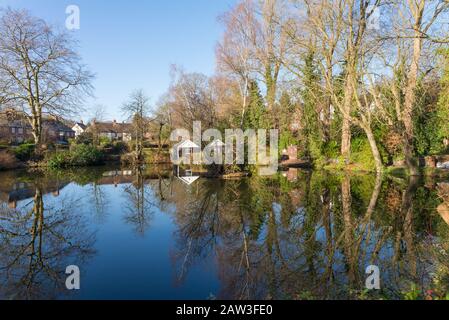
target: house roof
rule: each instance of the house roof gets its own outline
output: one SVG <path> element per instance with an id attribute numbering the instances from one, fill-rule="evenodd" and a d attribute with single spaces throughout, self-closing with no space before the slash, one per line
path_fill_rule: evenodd
<path id="1" fill-rule="evenodd" d="M 131 133 L 132 131 L 132 124 L 128 123 L 110 122 L 96 122 L 90 125 L 90 127 L 94 127 L 97 131 L 101 132 L 114 133 Z"/>
<path id="2" fill-rule="evenodd" d="M 60 120 L 52 119 L 44 119 L 43 122 L 43 127 L 51 129 L 55 131 L 72 132 L 74 131 L 68 126 L 61 121 Z"/>
<path id="3" fill-rule="evenodd" d="M 27 121 L 23 120 L 14 120 L 0 119 L 0 126 L 5 127 L 14 128 L 31 128 L 31 126 Z"/>
<path id="4" fill-rule="evenodd" d="M 31 126 L 26 118 L 26 115 L 22 111 L 13 109 L 8 109 L 0 112 L 0 126 L 19 127 L 27 128 L 31 128 Z M 68 121 L 64 119 L 59 117 L 55 117 L 48 115 L 43 115 L 42 124 L 44 128 L 50 128 L 56 131 L 73 132 Z"/>
<path id="5" fill-rule="evenodd" d="M 84 123 L 76 122 L 73 126 L 72 128 L 77 125 L 78 126 L 82 129 L 85 130 L 87 127 Z"/>

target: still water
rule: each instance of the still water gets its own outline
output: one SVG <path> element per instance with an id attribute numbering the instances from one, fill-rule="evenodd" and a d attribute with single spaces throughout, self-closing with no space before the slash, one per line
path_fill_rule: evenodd
<path id="1" fill-rule="evenodd" d="M 443 203 L 437 192 L 444 181 L 421 179 L 380 178 L 368 175 L 338 175 L 322 172 L 292 170 L 272 177 L 254 177 L 241 180 L 197 179 L 181 179 L 169 168 L 149 168 L 141 170 L 126 170 L 107 167 L 42 173 L 16 171 L 0 173 L 0 299 L 361 299 L 366 298 L 401 299 L 413 284 L 424 290 L 436 287 L 444 291 L 448 285 L 449 220 L 436 209 Z M 380 268 L 381 291 L 365 291 L 366 269 L 371 264 Z M 70 265 L 79 266 L 81 273 L 81 290 L 67 291 L 65 268 Z"/>

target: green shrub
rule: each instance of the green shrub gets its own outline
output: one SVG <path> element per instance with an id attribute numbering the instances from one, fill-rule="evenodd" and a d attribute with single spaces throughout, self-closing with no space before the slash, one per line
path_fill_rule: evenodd
<path id="1" fill-rule="evenodd" d="M 92 146 L 84 145 L 77 145 L 71 152 L 71 166 L 82 166 L 97 165 L 102 163 L 103 158 L 103 154 L 96 148 Z"/>
<path id="2" fill-rule="evenodd" d="M 100 146 L 106 147 L 110 147 L 112 142 L 112 141 L 109 137 L 101 136 L 99 138 L 99 142 Z"/>
<path id="3" fill-rule="evenodd" d="M 336 141 L 331 141 L 325 144 L 324 145 L 323 150 L 324 156 L 328 159 L 336 159 L 340 157 L 340 146 L 338 142 Z"/>
<path id="4" fill-rule="evenodd" d="M 297 140 L 290 131 L 285 131 L 281 132 L 279 140 L 279 150 L 282 151 L 283 149 L 287 149 L 290 145 L 295 145 L 298 143 Z"/>
<path id="5" fill-rule="evenodd" d="M 369 143 L 367 139 L 359 137 L 352 140 L 351 149 L 351 162 L 352 162 L 360 166 L 360 169 L 364 170 L 371 171 L 375 170 L 375 163 Z"/>
<path id="6" fill-rule="evenodd" d="M 114 154 L 122 154 L 128 152 L 128 145 L 124 142 L 120 141 L 113 143 L 113 150 Z"/>
<path id="7" fill-rule="evenodd" d="M 92 133 L 88 132 L 84 132 L 77 136 L 75 140 L 76 144 L 79 144 L 92 145 L 94 140 L 93 135 Z"/>
<path id="8" fill-rule="evenodd" d="M 48 167 L 57 169 L 60 168 L 76 167 L 98 165 L 103 162 L 103 154 L 97 149 L 93 146 L 89 146 L 83 144 L 75 146 L 71 151 L 66 151 L 55 153 L 48 159 Z"/>
<path id="9" fill-rule="evenodd" d="M 48 165 L 50 168 L 57 169 L 66 168 L 71 166 L 71 157 L 70 152 L 65 151 L 63 152 L 54 153 L 48 161 Z"/>
<path id="10" fill-rule="evenodd" d="M 14 151 L 16 158 L 22 161 L 26 161 L 30 160 L 30 159 L 33 154 L 35 149 L 35 145 L 26 143 L 27 144 L 22 144 L 15 148 Z"/>

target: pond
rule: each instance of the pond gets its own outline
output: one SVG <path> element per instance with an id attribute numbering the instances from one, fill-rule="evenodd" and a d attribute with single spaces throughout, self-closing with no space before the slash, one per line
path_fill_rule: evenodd
<path id="1" fill-rule="evenodd" d="M 171 167 L 154 167 L 136 170 L 103 167 L 41 173 L 14 171 L 0 173 L 0 299 L 362 299 L 366 298 L 401 299 L 412 286 L 424 289 L 448 286 L 449 226 L 437 209 L 441 202 L 437 192 L 441 181 L 421 178 L 405 179 L 364 175 L 332 174 L 327 172 L 291 170 L 271 177 L 254 177 L 236 180 L 179 178 Z M 67 291 L 65 270 L 71 264 L 80 268 L 80 290 Z M 380 290 L 365 291 L 366 271 L 371 264 L 380 269 Z"/>

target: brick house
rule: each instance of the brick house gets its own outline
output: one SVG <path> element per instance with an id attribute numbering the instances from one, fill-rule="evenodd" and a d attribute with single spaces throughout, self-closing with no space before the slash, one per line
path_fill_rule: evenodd
<path id="1" fill-rule="evenodd" d="M 112 141 L 122 141 L 127 142 L 131 141 L 132 137 L 132 124 L 128 123 L 120 123 L 115 120 L 111 122 L 98 122 L 96 121 L 92 122 L 86 130 L 89 132 L 95 133 L 99 136 L 108 138 Z"/>
<path id="2" fill-rule="evenodd" d="M 22 143 L 33 138 L 31 128 L 27 120 L 18 113 L 12 109 L 0 112 L 0 143 L 11 144 L 15 144 Z"/>
<path id="3" fill-rule="evenodd" d="M 28 121 L 23 114 L 11 109 L 0 112 L 0 142 L 10 144 L 19 144 L 29 140 L 33 140 L 32 129 Z M 42 138 L 43 142 L 64 143 L 68 142 L 68 140 L 75 137 L 75 133 L 69 126 L 65 124 L 65 121 L 55 117 L 47 117 L 43 119 L 42 126 Z"/>
<path id="4" fill-rule="evenodd" d="M 43 131 L 43 142 L 63 143 L 67 143 L 71 139 L 75 139 L 75 131 L 68 125 L 62 120 L 57 118 L 48 118 L 43 120 L 43 125 L 42 123 Z"/>

